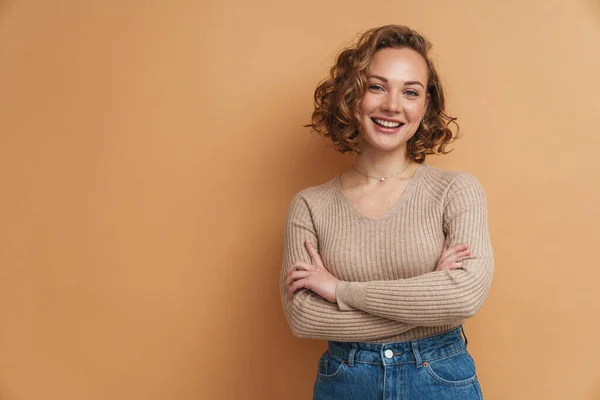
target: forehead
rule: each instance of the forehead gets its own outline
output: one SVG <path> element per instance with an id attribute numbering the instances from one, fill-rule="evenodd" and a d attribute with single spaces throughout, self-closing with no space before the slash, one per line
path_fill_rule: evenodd
<path id="1" fill-rule="evenodd" d="M 409 80 L 417 80 L 425 84 L 427 82 L 428 74 L 427 64 L 422 56 L 414 50 L 407 48 L 385 48 L 376 52 L 369 68 L 369 73 L 382 76 L 386 78 L 390 81 L 397 81 L 401 82 Z"/>

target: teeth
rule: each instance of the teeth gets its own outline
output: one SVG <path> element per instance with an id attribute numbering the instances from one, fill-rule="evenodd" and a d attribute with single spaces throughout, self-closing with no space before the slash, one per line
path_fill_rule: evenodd
<path id="1" fill-rule="evenodd" d="M 379 119 L 372 119 L 378 124 L 387 127 L 391 128 L 395 128 L 400 126 L 402 124 L 395 122 L 391 122 Z"/>

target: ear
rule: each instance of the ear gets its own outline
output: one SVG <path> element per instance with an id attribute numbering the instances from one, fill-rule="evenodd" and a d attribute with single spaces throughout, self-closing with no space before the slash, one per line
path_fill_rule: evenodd
<path id="1" fill-rule="evenodd" d="M 431 99 L 431 95 L 428 93 L 426 97 L 425 106 L 425 111 L 424 115 L 426 113 L 426 109 L 427 110 Z"/>

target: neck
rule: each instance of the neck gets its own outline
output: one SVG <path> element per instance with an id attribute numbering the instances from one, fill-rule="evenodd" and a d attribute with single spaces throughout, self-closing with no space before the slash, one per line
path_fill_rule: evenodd
<path id="1" fill-rule="evenodd" d="M 369 149 L 369 151 L 364 151 L 356 157 L 355 166 L 363 174 L 373 177 L 388 177 L 397 174 L 401 171 L 405 170 L 399 177 L 406 175 L 410 168 L 406 168 L 411 162 L 410 158 L 407 157 L 405 148 L 401 148 L 402 151 L 386 152 L 376 151 L 376 149 Z"/>

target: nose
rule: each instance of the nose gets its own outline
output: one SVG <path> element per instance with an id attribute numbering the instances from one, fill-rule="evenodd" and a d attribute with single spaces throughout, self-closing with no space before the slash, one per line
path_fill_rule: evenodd
<path id="1" fill-rule="evenodd" d="M 399 113 L 401 110 L 401 103 L 398 97 L 391 93 L 389 93 L 383 101 L 381 106 L 382 110 L 391 113 Z"/>

